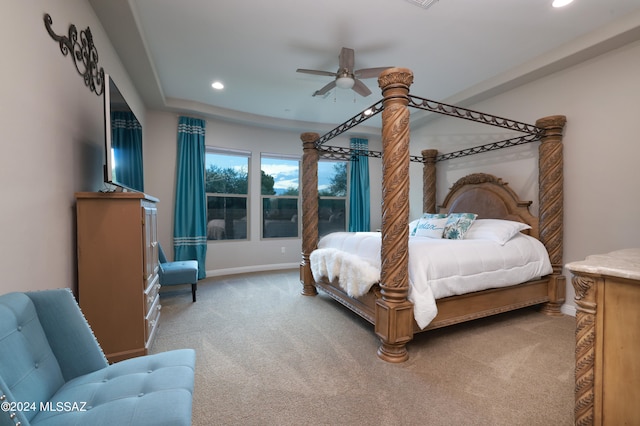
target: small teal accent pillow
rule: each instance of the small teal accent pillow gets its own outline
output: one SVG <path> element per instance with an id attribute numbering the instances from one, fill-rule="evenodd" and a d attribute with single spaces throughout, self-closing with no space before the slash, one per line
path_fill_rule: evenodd
<path id="1" fill-rule="evenodd" d="M 452 239 L 456 240 L 463 239 L 465 234 L 477 217 L 477 214 L 473 213 L 453 213 L 448 215 L 447 221 L 444 227 L 443 237 L 447 239 Z"/>
<path id="2" fill-rule="evenodd" d="M 448 214 L 438 213 L 424 213 L 421 218 L 410 223 L 410 236 L 416 236 L 416 232 L 418 228 L 423 222 L 428 221 L 434 219 L 446 219 Z M 441 234 L 437 239 L 442 237 Z"/>
<path id="3" fill-rule="evenodd" d="M 421 236 L 433 238 L 443 238 L 444 227 L 447 222 L 448 218 L 433 218 L 431 219 L 421 219 L 416 228 L 415 235 L 419 237 Z"/>

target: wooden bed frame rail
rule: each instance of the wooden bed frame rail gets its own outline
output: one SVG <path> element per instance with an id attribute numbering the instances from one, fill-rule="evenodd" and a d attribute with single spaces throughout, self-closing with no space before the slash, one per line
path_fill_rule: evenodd
<path id="1" fill-rule="evenodd" d="M 300 266 L 300 277 L 303 295 L 317 295 L 317 286 L 326 290 L 328 294 L 374 324 L 376 334 L 381 342 L 377 355 L 387 362 L 402 362 L 408 359 L 407 344 L 418 330 L 415 325 L 412 303 L 407 299 L 409 287 L 408 273 L 409 207 L 409 147 L 410 131 L 408 106 L 409 102 L 409 88 L 413 81 L 413 73 L 407 68 L 391 68 L 380 74 L 378 81 L 383 97 L 382 126 L 382 220 L 381 277 L 377 296 L 373 310 L 365 303 L 349 298 L 338 289 L 323 283 L 316 283 L 312 275 L 309 258 L 318 241 L 318 166 L 319 152 L 316 142 L 319 138 L 318 133 L 303 133 L 302 200 L 302 260 Z M 543 312 L 560 316 L 560 307 L 564 301 L 565 281 L 562 271 L 563 259 L 563 159 L 562 136 L 566 118 L 558 115 L 540 119 L 535 124 L 542 132 L 539 148 L 539 204 L 538 227 L 539 238 L 548 251 L 553 268 L 553 274 L 537 282 L 526 283 L 533 288 L 538 288 L 531 297 L 524 296 L 520 300 L 513 291 L 497 289 L 444 299 L 438 303 L 439 314 L 427 330 L 543 302 Z M 423 211 L 436 213 L 436 166 L 437 150 L 428 149 L 423 151 Z M 451 300 L 478 297 L 468 308 L 447 310 Z"/>

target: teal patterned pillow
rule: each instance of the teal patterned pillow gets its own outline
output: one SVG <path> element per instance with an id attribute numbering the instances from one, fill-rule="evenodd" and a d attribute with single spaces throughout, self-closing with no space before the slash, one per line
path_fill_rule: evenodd
<path id="1" fill-rule="evenodd" d="M 453 213 L 448 215 L 448 219 L 445 225 L 443 233 L 443 238 L 450 239 L 463 239 L 466 232 L 471 226 L 475 220 L 478 214 L 470 213 Z"/>
<path id="2" fill-rule="evenodd" d="M 410 225 L 410 236 L 414 236 L 416 235 L 416 231 L 419 223 L 422 219 L 440 219 L 447 218 L 447 214 L 442 213 L 423 213 L 423 214 L 420 219 L 411 222 Z"/>

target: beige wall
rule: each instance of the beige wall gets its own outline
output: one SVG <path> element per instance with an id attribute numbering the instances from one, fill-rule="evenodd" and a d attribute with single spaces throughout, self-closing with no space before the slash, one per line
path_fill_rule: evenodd
<path id="1" fill-rule="evenodd" d="M 206 132 L 205 141 L 207 145 L 251 151 L 249 208 L 251 212 L 249 226 L 249 239 L 245 241 L 213 241 L 208 243 L 206 267 L 208 277 L 233 273 L 295 267 L 301 261 L 301 238 L 289 238 L 260 240 L 260 153 L 292 154 L 302 156 L 302 143 L 300 139 L 300 132 L 277 130 L 236 124 L 209 118 L 206 123 Z M 177 143 L 177 127 L 178 115 L 170 113 L 153 111 L 148 113 L 146 123 L 146 135 L 149 149 L 145 153 L 145 166 L 147 181 L 146 191 L 162 200 L 158 206 L 159 240 L 170 254 L 172 250 L 175 170 Z M 379 159 L 371 159 L 372 207 L 372 229 L 380 228 L 380 193 L 381 169 Z M 339 137 L 329 142 L 328 145 L 348 146 L 348 137 Z M 369 137 L 371 149 L 380 150 L 379 137 Z M 284 246 L 285 254 L 281 253 Z"/>
<path id="2" fill-rule="evenodd" d="M 582 259 L 586 256 L 640 245 L 640 228 L 635 224 L 640 215 L 640 198 L 638 192 L 640 173 L 637 160 L 640 156 L 640 146 L 637 129 L 640 89 L 640 42 L 635 42 L 583 63 L 528 84 L 471 107 L 484 112 L 532 123 L 544 116 L 559 114 L 567 116 L 564 143 L 564 243 L 564 263 Z M 536 201 L 533 210 L 537 215 L 537 144 L 526 146 L 468 157 L 461 162 L 456 160 L 440 163 L 438 174 L 439 202 L 447 189 L 457 178 L 474 171 L 489 171 L 505 179 L 523 198 Z M 455 140 L 464 139 L 465 127 L 460 131 L 452 130 L 450 119 L 444 119 L 416 131 L 412 136 L 414 141 L 421 140 L 422 146 L 442 145 L 450 133 L 456 135 Z M 567 282 L 567 303 L 573 307 L 573 287 Z M 417 187 L 412 185 L 412 201 L 419 196 Z M 412 170 L 412 181 L 422 177 Z"/>
<path id="3" fill-rule="evenodd" d="M 69 24 L 75 24 L 79 31 L 90 27 L 99 55 L 99 65 L 112 74 L 141 117 L 144 112 L 142 104 L 93 11 L 85 0 L 29 0 L 4 4 L 0 19 L 0 38 L 4 41 L 0 74 L 0 172 L 2 207 L 0 211 L 0 269 L 2 273 L 0 292 L 67 287 L 76 287 L 75 209 L 74 191 L 96 191 L 102 188 L 103 140 L 103 99 L 88 90 L 74 66 L 70 56 L 63 56 L 58 45 L 47 33 L 43 19 L 45 13 L 51 14 L 54 32 L 68 36 Z"/>

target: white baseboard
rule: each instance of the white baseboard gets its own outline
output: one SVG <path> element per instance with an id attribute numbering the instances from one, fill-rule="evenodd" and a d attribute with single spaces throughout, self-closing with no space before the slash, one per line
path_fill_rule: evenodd
<path id="1" fill-rule="evenodd" d="M 561 307 L 561 312 L 567 315 L 569 315 L 575 317 L 576 315 L 576 307 L 565 303 Z"/>
<path id="2" fill-rule="evenodd" d="M 281 263 L 283 264 L 278 264 L 258 265 L 242 267 L 221 269 L 214 270 L 206 272 L 206 276 L 209 277 L 232 275 L 247 273 L 270 271 L 279 270 L 296 269 L 301 265 L 298 263 Z"/>

